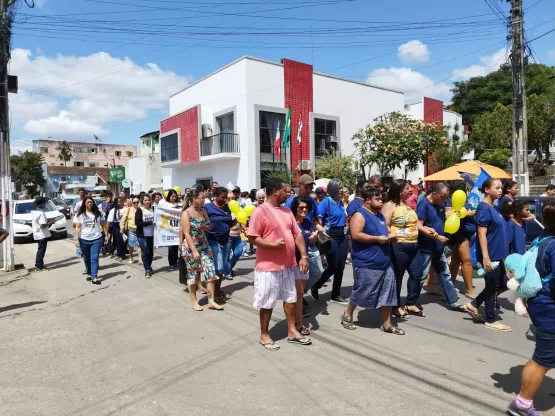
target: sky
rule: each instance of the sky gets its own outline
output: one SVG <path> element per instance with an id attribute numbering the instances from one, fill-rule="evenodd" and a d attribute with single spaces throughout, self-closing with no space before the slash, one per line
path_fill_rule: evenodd
<path id="1" fill-rule="evenodd" d="M 453 82 L 484 75 L 495 70 L 508 59 L 507 25 L 502 19 L 509 15 L 509 5 L 503 0 L 470 0 L 457 2 L 440 0 L 35 0 L 17 0 L 12 42 L 10 74 L 19 76 L 19 94 L 10 94 L 12 153 L 29 149 L 34 139 L 46 139 L 93 142 L 93 133 L 105 143 L 138 144 L 140 135 L 159 129 L 160 120 L 167 117 L 169 96 L 225 65 L 245 55 L 276 61 L 286 58 L 313 64 L 315 71 L 403 91 L 406 103 L 417 102 L 426 96 L 450 102 Z M 525 32 L 534 61 L 555 66 L 555 32 L 547 33 L 555 28 L 555 0 L 524 0 Z"/>

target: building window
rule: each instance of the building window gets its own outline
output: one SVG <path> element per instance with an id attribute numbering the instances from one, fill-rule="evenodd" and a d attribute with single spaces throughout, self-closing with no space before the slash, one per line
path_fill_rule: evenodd
<path id="1" fill-rule="evenodd" d="M 133 157 L 133 152 L 131 151 L 127 151 L 126 153 L 127 157 Z"/>
<path id="2" fill-rule="evenodd" d="M 232 112 L 218 117 L 216 117 L 216 121 L 218 128 L 218 132 L 221 133 L 234 133 L 234 113 Z"/>
<path id="3" fill-rule="evenodd" d="M 115 156 L 117 157 L 121 157 L 121 151 L 115 151 Z"/>
<path id="4" fill-rule="evenodd" d="M 338 142 L 336 132 L 336 121 L 315 118 L 314 121 L 315 130 L 314 134 L 315 144 L 315 157 L 323 157 L 327 151 L 332 153 L 338 151 Z"/>
<path id="5" fill-rule="evenodd" d="M 59 164 L 60 166 L 64 166 L 64 164 L 62 163 Z"/>
<path id="6" fill-rule="evenodd" d="M 66 177 L 65 176 L 61 176 L 60 179 L 61 182 L 66 182 Z"/>
<path id="7" fill-rule="evenodd" d="M 75 161 L 74 163 L 74 167 L 84 167 L 85 165 L 85 163 L 81 161 Z"/>
<path id="8" fill-rule="evenodd" d="M 44 153 L 47 154 L 48 152 L 48 147 L 40 147 L 40 153 Z"/>
<path id="9" fill-rule="evenodd" d="M 287 152 L 283 146 L 280 147 L 280 158 L 277 157 L 274 150 L 274 146 L 277 134 L 277 127 L 279 121 L 280 131 L 280 137 L 283 141 L 286 114 L 263 111 L 259 111 L 259 116 L 260 154 L 260 168 L 261 186 L 264 187 L 267 179 L 273 175 L 273 172 L 287 170 L 287 160 L 286 156 Z"/>
<path id="10" fill-rule="evenodd" d="M 96 162 L 89 162 L 89 167 L 98 167 L 98 163 Z"/>
<path id="11" fill-rule="evenodd" d="M 175 161 L 179 159 L 178 140 L 178 133 L 173 133 L 160 139 L 161 158 L 161 162 Z"/>
<path id="12" fill-rule="evenodd" d="M 212 178 L 201 178 L 199 179 L 197 178 L 195 183 L 198 185 L 201 185 L 204 190 L 210 189 L 212 182 Z"/>

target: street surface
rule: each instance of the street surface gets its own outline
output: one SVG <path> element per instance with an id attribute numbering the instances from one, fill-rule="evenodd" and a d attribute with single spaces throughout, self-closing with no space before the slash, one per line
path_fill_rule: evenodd
<path id="1" fill-rule="evenodd" d="M 334 304 L 326 305 L 331 287 L 323 288 L 320 303 L 309 299 L 313 345 L 305 347 L 285 343 L 286 327 L 281 306 L 274 310 L 272 336 L 282 346 L 279 352 L 267 352 L 258 343 L 258 312 L 252 308 L 252 258 L 239 260 L 236 279 L 224 283 L 224 288 L 234 296 L 222 312 L 207 310 L 196 312 L 191 309 L 189 296 L 178 282 L 177 272 L 167 272 L 166 249 L 157 250 L 154 266 L 156 272 L 149 281 L 138 266 L 118 263 L 105 258 L 101 259 L 101 276 L 105 279 L 99 287 L 85 281 L 82 261 L 73 257 L 74 247 L 69 239 L 50 242 L 45 260 L 51 271 L 31 274 L 25 278 L 0 286 L 0 369 L 0 416 L 51 415 L 55 416 L 102 415 L 280 415 L 485 415 L 503 414 L 508 403 L 519 390 L 521 366 L 531 357 L 534 344 L 529 320 L 514 315 L 507 300 L 501 298 L 503 322 L 513 327 L 513 333 L 497 333 L 472 322 L 466 314 L 448 311 L 437 296 L 423 295 L 427 318 L 412 317 L 399 325 L 408 332 L 406 336 L 387 335 L 379 330 L 379 312 L 359 310 L 355 316 L 359 326 L 354 332 L 343 329 L 338 318 L 345 307 Z M 543 415 L 555 415 L 555 379 L 547 377 L 536 399 L 536 406 Z M 36 245 L 16 245 L 18 255 L 30 268 Z M 348 297 L 352 284 L 352 273 L 348 265 L 345 275 L 343 296 Z"/>

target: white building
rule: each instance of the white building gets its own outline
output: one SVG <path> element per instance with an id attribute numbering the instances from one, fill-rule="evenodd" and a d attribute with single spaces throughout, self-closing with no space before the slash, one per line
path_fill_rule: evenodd
<path id="1" fill-rule="evenodd" d="M 170 117 L 160 122 L 161 165 L 164 169 L 163 185 L 165 189 L 178 185 L 182 188 L 198 183 L 208 184 L 215 181 L 223 185 L 231 182 L 244 189 L 259 188 L 273 170 L 299 168 L 299 163 L 303 171 L 310 171 L 327 149 L 341 150 L 344 154 L 351 154 L 355 151 L 350 137 L 382 113 L 404 110 L 404 93 L 314 72 L 311 65 L 284 59 L 281 64 L 250 57 L 243 57 L 193 84 L 170 97 Z M 281 158 L 275 157 L 274 146 L 278 123 L 283 138 L 287 108 L 291 109 L 291 148 L 281 148 Z M 302 146 L 297 146 L 297 130 L 299 119 L 302 119 Z"/>
<path id="2" fill-rule="evenodd" d="M 154 190 L 161 190 L 163 186 L 162 182 L 163 174 L 163 169 L 161 165 L 161 160 L 159 138 L 159 131 L 147 133 L 140 137 L 140 156 L 130 159 L 126 177 L 131 181 L 131 186 L 130 193 L 137 194 L 143 191 Z"/>

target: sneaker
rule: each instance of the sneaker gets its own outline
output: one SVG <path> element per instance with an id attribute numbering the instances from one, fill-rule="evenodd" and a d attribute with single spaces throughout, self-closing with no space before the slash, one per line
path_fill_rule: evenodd
<path id="1" fill-rule="evenodd" d="M 135 262 L 131 259 L 129 259 L 128 262 L 128 264 L 132 264 Z"/>
<path id="2" fill-rule="evenodd" d="M 145 273 L 145 278 L 151 278 L 151 272 L 149 271 Z"/>
<path id="3" fill-rule="evenodd" d="M 84 275 L 88 275 L 88 273 L 87 270 L 83 271 L 82 275 L 83 274 Z"/>
<path id="4" fill-rule="evenodd" d="M 91 281 L 92 279 L 92 278 L 89 274 L 86 278 L 86 281 Z"/>
<path id="5" fill-rule="evenodd" d="M 101 283 L 101 279 L 99 278 L 92 278 L 92 283 L 95 284 L 99 284 Z"/>
<path id="6" fill-rule="evenodd" d="M 319 299 L 318 289 L 317 289 L 313 287 L 312 289 L 311 287 L 311 295 L 317 302 Z"/>
<path id="7" fill-rule="evenodd" d="M 517 406 L 516 401 L 517 400 L 513 400 L 508 407 L 507 412 L 509 415 L 516 416 L 538 416 L 540 415 L 538 411 L 532 406 L 528 408 L 522 409 Z"/>
<path id="8" fill-rule="evenodd" d="M 339 297 L 332 297 L 330 301 L 334 303 L 342 304 L 345 305 L 349 303 L 348 301 L 342 298 L 340 297 L 342 296 L 337 296 Z"/>
<path id="9" fill-rule="evenodd" d="M 243 257 L 249 257 L 249 253 L 243 253 Z"/>

